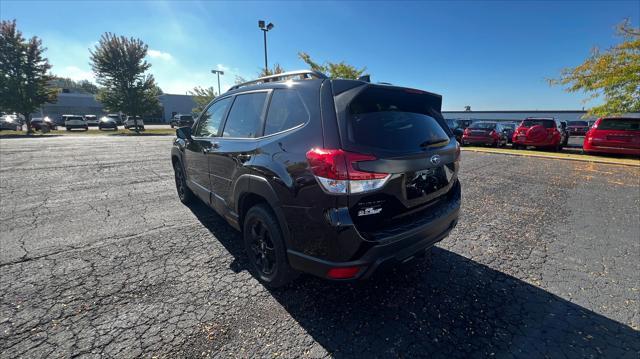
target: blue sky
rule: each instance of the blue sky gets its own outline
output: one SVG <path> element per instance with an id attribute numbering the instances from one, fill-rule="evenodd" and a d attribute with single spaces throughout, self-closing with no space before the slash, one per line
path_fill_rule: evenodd
<path id="1" fill-rule="evenodd" d="M 593 47 L 607 48 L 617 42 L 613 27 L 625 18 L 630 18 L 634 26 L 639 26 L 640 1 L 501 2 L 497 1 L 401 2 L 224 2 L 205 1 L 143 2 L 107 1 L 24 1 L 2 0 L 0 4 L 0 19 L 17 19 L 19 28 L 28 36 L 36 35 L 42 38 L 55 74 L 80 79 L 92 79 L 88 58 L 90 50 L 105 31 L 140 38 L 148 44 L 152 72 L 165 93 L 183 93 L 195 86 L 217 86 L 210 69 L 219 68 L 227 72 L 222 78 L 223 91 L 232 84 L 236 75 L 253 79 L 263 65 L 262 33 L 257 26 L 257 20 L 262 19 L 275 23 L 275 28 L 268 33 L 269 63 L 279 62 L 287 71 L 306 68 L 297 56 L 297 51 L 306 51 L 317 61 L 343 61 L 366 68 L 374 80 L 423 89 L 442 94 L 444 110 L 461 110 L 468 104 L 475 110 L 512 109 L 578 109 L 583 107 L 584 94 L 569 94 L 556 87 L 549 87 L 544 79 L 556 76 L 561 68 L 581 63 Z"/>

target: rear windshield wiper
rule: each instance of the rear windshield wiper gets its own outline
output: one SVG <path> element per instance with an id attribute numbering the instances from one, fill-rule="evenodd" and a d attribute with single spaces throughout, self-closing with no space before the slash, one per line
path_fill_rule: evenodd
<path id="1" fill-rule="evenodd" d="M 448 139 L 440 139 L 436 140 L 427 140 L 421 143 L 419 146 L 423 148 L 428 148 L 441 147 L 446 145 L 451 141 Z"/>

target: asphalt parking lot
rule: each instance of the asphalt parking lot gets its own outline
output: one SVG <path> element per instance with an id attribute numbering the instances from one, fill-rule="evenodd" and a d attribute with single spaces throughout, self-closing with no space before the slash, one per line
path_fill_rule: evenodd
<path id="1" fill-rule="evenodd" d="M 462 160 L 463 215 L 451 236 L 434 248 L 432 262 L 416 262 L 377 274 L 368 281 L 352 284 L 332 283 L 306 276 L 284 290 L 268 291 L 248 273 L 239 234 L 203 205 L 184 207 L 176 197 L 169 155 L 170 137 L 116 137 L 0 139 L 0 357 L 99 357 L 180 357 L 213 356 L 236 357 L 436 357 L 457 358 L 482 357 L 586 357 L 639 358 L 640 344 L 640 168 L 465 152 Z"/>

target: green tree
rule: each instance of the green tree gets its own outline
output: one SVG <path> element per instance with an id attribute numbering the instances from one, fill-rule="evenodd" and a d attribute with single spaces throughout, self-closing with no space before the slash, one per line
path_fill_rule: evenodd
<path id="1" fill-rule="evenodd" d="M 145 59 L 149 46 L 139 39 L 120 36 L 110 33 L 105 33 L 101 37 L 99 42 L 90 53 L 91 65 L 98 83 L 102 87 L 98 93 L 97 99 L 102 102 L 107 110 L 114 112 L 121 111 L 134 118 L 135 131 L 139 132 L 136 116 L 142 116 L 152 114 L 158 111 L 160 105 L 158 99 L 160 92 L 153 75 L 144 73 L 152 66 Z"/>
<path id="2" fill-rule="evenodd" d="M 26 121 L 28 135 L 32 132 L 30 121 L 32 113 L 38 109 L 41 105 L 47 102 L 56 102 L 56 91 L 47 86 L 53 77 L 49 72 L 51 66 L 43 54 L 45 50 L 40 39 L 35 36 L 27 40 L 17 28 L 15 20 L 11 21 L 2 20 L 0 24 L 0 107 L 3 111 L 21 113 Z"/>
<path id="3" fill-rule="evenodd" d="M 338 63 L 328 62 L 328 61 L 322 64 L 317 63 L 311 59 L 310 55 L 304 52 L 299 52 L 298 57 L 308 65 L 312 69 L 327 74 L 331 78 L 353 79 L 357 79 L 365 73 L 366 67 L 359 69 L 357 67 L 348 64 L 343 61 Z"/>
<path id="4" fill-rule="evenodd" d="M 203 88 L 198 86 L 189 92 L 197 106 L 192 109 L 193 114 L 199 114 L 203 111 L 207 104 L 211 102 L 217 95 L 213 87 Z"/>
<path id="5" fill-rule="evenodd" d="M 72 92 L 84 93 L 93 94 L 97 94 L 99 89 L 95 84 L 87 80 L 75 81 L 69 78 L 59 77 L 55 77 L 49 84 L 51 87 L 56 88 L 60 93 L 62 89 L 68 89 Z"/>
<path id="6" fill-rule="evenodd" d="M 618 115 L 624 113 L 640 111 L 640 29 L 631 27 L 630 22 L 626 20 L 617 26 L 617 34 L 623 39 L 620 43 L 602 52 L 598 48 L 594 48 L 590 56 L 580 65 L 574 68 L 566 68 L 561 71 L 559 78 L 548 80 L 551 85 L 564 85 L 567 92 L 584 92 L 591 95 L 584 102 L 603 97 L 605 102 L 601 105 L 590 108 L 587 115 L 596 116 Z"/>
<path id="7" fill-rule="evenodd" d="M 262 77 L 269 76 L 277 74 L 284 73 L 285 71 L 280 64 L 276 63 L 271 69 L 264 69 L 264 68 L 259 72 L 258 77 Z"/>

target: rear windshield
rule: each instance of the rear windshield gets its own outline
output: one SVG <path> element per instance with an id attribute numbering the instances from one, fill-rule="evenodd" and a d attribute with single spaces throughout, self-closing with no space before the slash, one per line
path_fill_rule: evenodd
<path id="1" fill-rule="evenodd" d="M 71 117 L 66 117 L 66 120 L 78 120 L 82 121 L 84 120 L 83 117 L 77 116 L 69 116 Z"/>
<path id="2" fill-rule="evenodd" d="M 599 125 L 598 124 L 598 129 L 605 130 L 615 130 L 632 131 L 636 131 L 640 130 L 640 119 L 627 118 L 629 119 L 618 119 L 602 119 Z"/>
<path id="3" fill-rule="evenodd" d="M 569 121 L 568 124 L 568 126 L 584 126 L 584 127 L 588 126 L 588 122 L 586 121 Z"/>
<path id="4" fill-rule="evenodd" d="M 525 127 L 532 127 L 537 125 L 541 125 L 545 128 L 555 128 L 555 121 L 553 120 L 539 119 L 527 119 L 522 122 L 522 126 Z"/>
<path id="5" fill-rule="evenodd" d="M 495 129 L 496 125 L 496 123 L 486 122 L 476 122 L 478 123 L 474 123 L 468 128 L 473 129 Z"/>
<path id="6" fill-rule="evenodd" d="M 505 123 L 501 125 L 505 128 L 511 129 L 515 129 L 515 124 L 511 123 Z"/>
<path id="7" fill-rule="evenodd" d="M 413 152 L 427 146 L 441 143 L 446 144 L 449 140 L 448 129 L 443 119 L 437 119 L 437 114 L 433 109 L 431 102 L 433 96 L 425 93 L 403 91 L 401 90 L 372 87 L 365 90 L 353 100 L 349 106 L 349 117 L 347 129 L 348 138 L 351 143 L 361 146 L 376 148 L 396 152 Z"/>
<path id="8" fill-rule="evenodd" d="M 192 120 L 192 116 L 188 115 L 184 115 L 186 116 L 180 116 L 180 119 L 183 120 L 189 121 Z"/>

